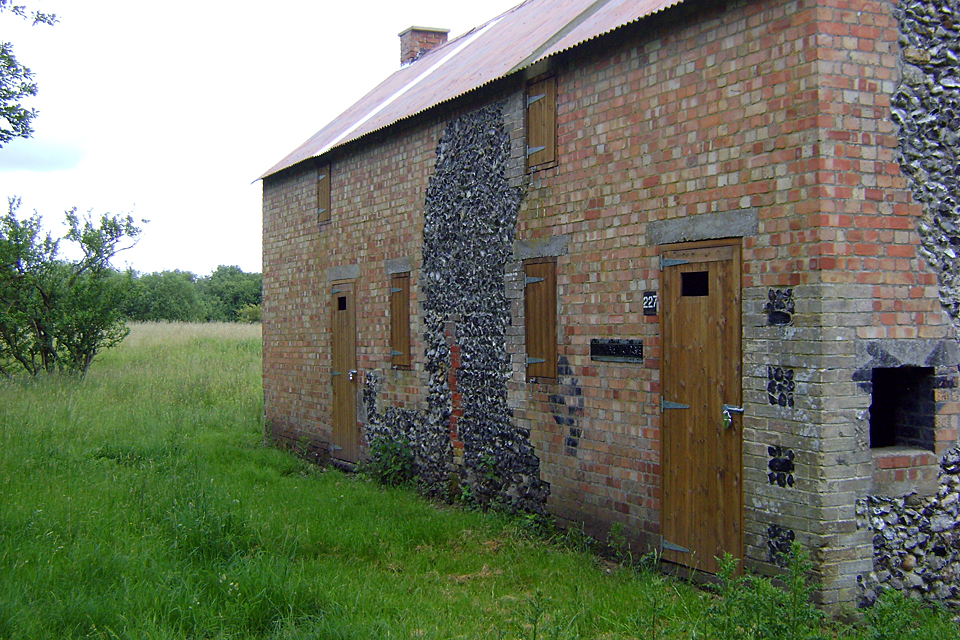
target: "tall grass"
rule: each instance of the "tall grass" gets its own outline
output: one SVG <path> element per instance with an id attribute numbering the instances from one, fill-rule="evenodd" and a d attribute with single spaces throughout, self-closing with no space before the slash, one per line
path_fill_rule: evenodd
<path id="1" fill-rule="evenodd" d="M 660 576 L 609 564 L 590 554 L 546 543 L 529 533 L 526 522 L 423 502 L 405 489 L 385 489 L 365 479 L 322 470 L 262 444 L 259 328 L 254 325 L 137 324 L 121 347 L 104 354 L 83 382 L 54 378 L 0 383 L 0 639 L 72 638 L 710 638 L 713 629 L 736 629 L 736 614 L 716 605 L 717 597 Z M 952 628 L 945 618 L 895 607 L 897 624 L 922 618 L 942 639 Z M 735 619 L 718 627 L 717 615 Z M 847 630 L 836 634 L 854 637 L 861 632 Z"/>

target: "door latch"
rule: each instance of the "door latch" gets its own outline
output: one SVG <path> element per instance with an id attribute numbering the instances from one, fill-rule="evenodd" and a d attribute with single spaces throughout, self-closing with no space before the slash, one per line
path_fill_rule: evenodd
<path id="1" fill-rule="evenodd" d="M 355 380 L 356 377 L 358 372 L 356 369 L 351 369 L 348 375 L 348 379 L 351 381 Z"/>
<path id="2" fill-rule="evenodd" d="M 739 406 L 724 404 L 722 406 L 722 426 L 726 429 L 730 428 L 732 424 L 732 413 L 744 414 L 744 408 Z"/>

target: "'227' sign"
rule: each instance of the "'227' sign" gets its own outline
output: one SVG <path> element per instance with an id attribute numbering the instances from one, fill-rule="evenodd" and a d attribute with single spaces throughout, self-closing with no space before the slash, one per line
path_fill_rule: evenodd
<path id="1" fill-rule="evenodd" d="M 647 291 L 643 293 L 643 314 L 646 316 L 654 316 L 658 315 L 658 293 L 655 291 Z"/>

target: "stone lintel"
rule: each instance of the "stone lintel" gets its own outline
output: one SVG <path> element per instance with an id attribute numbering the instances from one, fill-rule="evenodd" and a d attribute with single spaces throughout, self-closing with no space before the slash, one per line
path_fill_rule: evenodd
<path id="1" fill-rule="evenodd" d="M 658 245 L 692 241 L 754 236 L 759 233 L 759 216 L 756 207 L 716 213 L 701 214 L 652 222 L 646 226 L 646 240 L 648 245 Z"/>
<path id="2" fill-rule="evenodd" d="M 348 264 L 344 265 L 331 267 L 327 269 L 327 281 L 332 282 L 342 280 L 355 280 L 360 278 L 360 268 L 359 264 Z"/>

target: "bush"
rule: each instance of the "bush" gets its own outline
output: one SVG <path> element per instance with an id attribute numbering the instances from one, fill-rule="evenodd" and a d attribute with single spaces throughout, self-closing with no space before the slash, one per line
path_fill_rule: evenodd
<path id="1" fill-rule="evenodd" d="M 411 446 L 407 440 L 385 436 L 380 436 L 373 439 L 370 446 L 370 460 L 363 465 L 363 472 L 371 477 L 379 483 L 388 486 L 401 486 L 411 484 L 417 475 L 417 466 Z"/>
<path id="2" fill-rule="evenodd" d="M 246 323 L 258 323 L 262 321 L 262 305 L 258 304 L 245 304 L 238 309 L 237 313 L 238 321 Z"/>
<path id="3" fill-rule="evenodd" d="M 806 580 L 806 575 L 812 566 L 798 542 L 793 542 L 789 571 L 785 579 L 785 588 L 780 588 L 772 584 L 768 578 L 749 575 L 734 577 L 739 562 L 728 555 L 721 561 L 720 580 L 720 598 L 711 608 L 708 618 L 708 625 L 711 631 L 710 637 L 719 640 L 817 640 L 824 637 L 821 627 L 823 615 L 810 600 L 815 587 Z"/>

